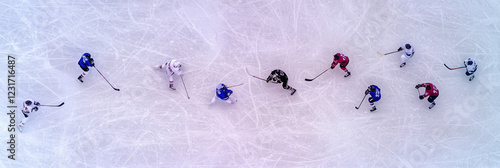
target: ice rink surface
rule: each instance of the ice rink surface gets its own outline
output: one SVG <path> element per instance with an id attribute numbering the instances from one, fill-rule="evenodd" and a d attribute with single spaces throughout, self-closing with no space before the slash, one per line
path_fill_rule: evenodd
<path id="1" fill-rule="evenodd" d="M 0 51 L 3 56 L 1 67 L 2 109 L 6 108 L 7 54 L 16 55 L 17 91 L 17 105 L 22 107 L 22 101 L 31 98 L 45 104 L 66 103 L 60 108 L 43 107 L 31 116 L 23 133 L 16 132 L 16 161 L 7 159 L 8 115 L 2 114 L 0 138 L 2 142 L 1 168 L 22 167 L 500 167 L 500 117 L 498 104 L 500 97 L 500 2 L 492 0 L 423 0 L 417 1 L 381 0 L 325 1 L 277 0 L 163 1 L 159 0 L 89 1 L 22 0 L 0 2 Z M 184 81 L 191 100 L 187 97 L 179 76 L 174 78 L 175 91 L 168 89 L 168 76 L 153 67 L 176 58 L 183 63 Z M 255 75 L 265 78 L 273 69 L 282 69 L 289 77 L 289 84 L 298 90 L 293 96 L 279 85 L 264 82 L 246 75 L 245 68 Z M 114 91 L 94 68 L 81 84 L 77 79 L 82 71 L 76 62 L 84 52 L 91 53 L 100 71 L 120 92 Z M 229 85 L 245 83 L 232 89 L 239 102 L 234 104 L 210 103 L 219 81 Z M 349 69 L 353 74 L 346 79 L 338 66 L 309 83 L 304 78 L 312 78 L 328 68 L 337 51 L 350 57 Z M 438 87 L 440 94 L 433 109 L 429 110 L 427 100 L 419 100 L 415 84 L 430 82 Z M 378 111 L 370 114 L 367 100 L 356 110 L 369 84 L 377 84 L 381 89 L 382 99 L 376 103 Z M 415 54 L 404 68 L 399 68 L 401 53 L 381 56 L 376 53 L 393 51 L 408 41 L 415 47 Z M 442 63 L 457 68 L 469 57 L 475 58 L 478 64 L 475 80 L 468 82 L 464 69 L 449 71 Z M 22 119 L 22 113 L 18 112 L 17 123 Z"/>

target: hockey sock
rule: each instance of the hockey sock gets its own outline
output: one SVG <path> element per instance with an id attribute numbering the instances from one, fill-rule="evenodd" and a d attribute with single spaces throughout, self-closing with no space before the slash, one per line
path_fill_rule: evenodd
<path id="1" fill-rule="evenodd" d="M 82 79 L 84 77 L 89 73 L 87 72 L 83 72 L 81 76 L 82 76 Z"/>
<path id="2" fill-rule="evenodd" d="M 24 126 L 25 124 L 28 120 L 28 118 L 26 117 L 20 122 L 20 126 Z"/>
<path id="3" fill-rule="evenodd" d="M 374 103 L 370 103 L 371 107 L 374 108 L 375 108 L 375 107 Z"/>

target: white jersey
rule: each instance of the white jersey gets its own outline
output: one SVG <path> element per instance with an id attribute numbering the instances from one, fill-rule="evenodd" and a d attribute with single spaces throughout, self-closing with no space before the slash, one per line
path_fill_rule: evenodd
<path id="1" fill-rule="evenodd" d="M 39 103 L 30 99 L 27 99 L 23 104 L 23 110 L 22 110 L 24 114 L 28 114 L 32 112 L 33 112 L 33 110 L 35 111 L 37 111 L 37 108 L 36 108 L 35 107 L 38 107 L 38 106 L 34 104 L 39 104 Z M 29 104 L 29 105 L 27 104 L 28 102 Z M 35 110 L 34 109 L 35 108 L 35 109 Z"/>
<path id="2" fill-rule="evenodd" d="M 181 69 L 180 71 L 181 65 L 180 67 L 180 62 L 176 61 L 177 60 L 173 60 L 167 63 L 166 64 L 167 69 L 168 73 L 170 73 L 172 75 L 181 75 L 182 73 Z M 173 65 L 176 65 L 177 63 L 177 67 Z"/>
<path id="3" fill-rule="evenodd" d="M 410 45 L 410 49 L 408 49 L 406 48 L 406 44 L 401 47 L 401 49 L 402 47 L 405 54 L 405 56 L 410 58 L 412 57 L 414 53 L 414 49 L 413 46 Z M 408 42 L 407 44 L 409 44 Z"/>
<path id="4" fill-rule="evenodd" d="M 464 64 L 466 67 L 467 72 L 472 73 L 476 71 L 477 67 L 477 65 L 474 59 L 472 58 L 470 58 L 466 60 L 465 59 Z M 472 61 L 472 65 L 468 65 L 468 61 Z"/>
<path id="5" fill-rule="evenodd" d="M 181 75 L 182 73 L 181 69 L 181 65 L 179 61 L 173 60 L 171 61 L 161 65 L 159 68 L 161 69 L 165 69 L 167 70 L 167 74 L 170 76 L 175 75 L 173 74 L 177 75 Z"/>

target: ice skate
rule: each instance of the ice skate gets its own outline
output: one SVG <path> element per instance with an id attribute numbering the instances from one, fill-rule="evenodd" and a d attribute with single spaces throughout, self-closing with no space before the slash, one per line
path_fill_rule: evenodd
<path id="1" fill-rule="evenodd" d="M 170 84 L 169 87 L 170 89 L 175 90 L 177 89 L 172 85 L 174 84 Z"/>
<path id="2" fill-rule="evenodd" d="M 433 103 L 429 106 L 429 109 L 431 109 L 437 104 Z"/>
<path id="3" fill-rule="evenodd" d="M 376 107 L 372 107 L 370 110 L 370 112 L 372 112 L 376 111 Z"/>
<path id="4" fill-rule="evenodd" d="M 401 64 L 400 67 L 401 68 L 406 65 L 406 62 L 405 62 Z"/>
<path id="5" fill-rule="evenodd" d="M 348 71 L 346 75 L 343 76 L 346 77 L 347 77 L 351 75 L 350 71 L 349 73 Z"/>
<path id="6" fill-rule="evenodd" d="M 473 80 L 475 76 L 473 74 L 469 79 L 469 81 L 472 81 Z"/>
<path id="7" fill-rule="evenodd" d="M 292 88 L 291 96 L 292 95 L 296 92 L 296 89 Z"/>
<path id="8" fill-rule="evenodd" d="M 82 81 L 83 76 L 81 74 L 78 78 L 78 80 L 82 83 L 83 83 L 83 79 Z"/>
<path id="9" fill-rule="evenodd" d="M 21 132 L 23 131 L 23 127 L 20 123 L 19 125 L 17 125 L 18 130 Z"/>

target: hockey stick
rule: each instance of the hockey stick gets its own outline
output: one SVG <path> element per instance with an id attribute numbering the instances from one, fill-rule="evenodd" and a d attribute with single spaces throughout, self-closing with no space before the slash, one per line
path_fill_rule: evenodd
<path id="1" fill-rule="evenodd" d="M 97 68 L 97 67 L 94 66 L 94 67 L 98 72 L 107 82 L 115 91 L 120 91 L 120 89 L 116 88 L 113 86 L 111 84 L 103 75 Z"/>
<path id="2" fill-rule="evenodd" d="M 388 53 L 382 54 L 381 52 L 377 51 L 378 54 L 384 56 L 382 55 L 387 55 L 392 54 L 400 51 L 395 50 L 397 51 L 393 51 Z"/>
<path id="3" fill-rule="evenodd" d="M 64 103 L 63 101 L 61 104 L 57 105 L 38 105 L 41 106 L 54 107 L 60 107 L 65 104 Z"/>
<path id="4" fill-rule="evenodd" d="M 321 73 L 315 77 L 311 79 L 307 79 L 306 77 L 305 81 L 312 81 L 323 74 L 324 73 L 330 69 L 331 68 L 328 68 Z"/>
<path id="5" fill-rule="evenodd" d="M 266 81 L 266 79 L 261 78 L 250 74 L 248 71 L 247 67 L 246 70 L 247 74 L 253 77 L 261 80 Z"/>
<path id="6" fill-rule="evenodd" d="M 240 84 L 227 87 L 228 88 L 229 88 L 240 86 L 244 84 L 242 83 L 240 83 Z"/>
<path id="7" fill-rule="evenodd" d="M 186 93 L 188 99 L 190 99 L 189 95 L 186 88 L 184 81 L 182 76 L 180 76 L 185 89 Z"/>
<path id="8" fill-rule="evenodd" d="M 360 106 L 355 107 L 356 109 L 360 109 L 359 108 L 366 97 L 367 95 L 366 93 L 364 97 L 362 100 L 359 105 Z"/>
<path id="9" fill-rule="evenodd" d="M 444 66 L 450 70 L 457 70 L 455 69 L 467 68 L 464 66 L 465 67 L 460 67 L 452 68 L 448 67 L 445 63 Z"/>

